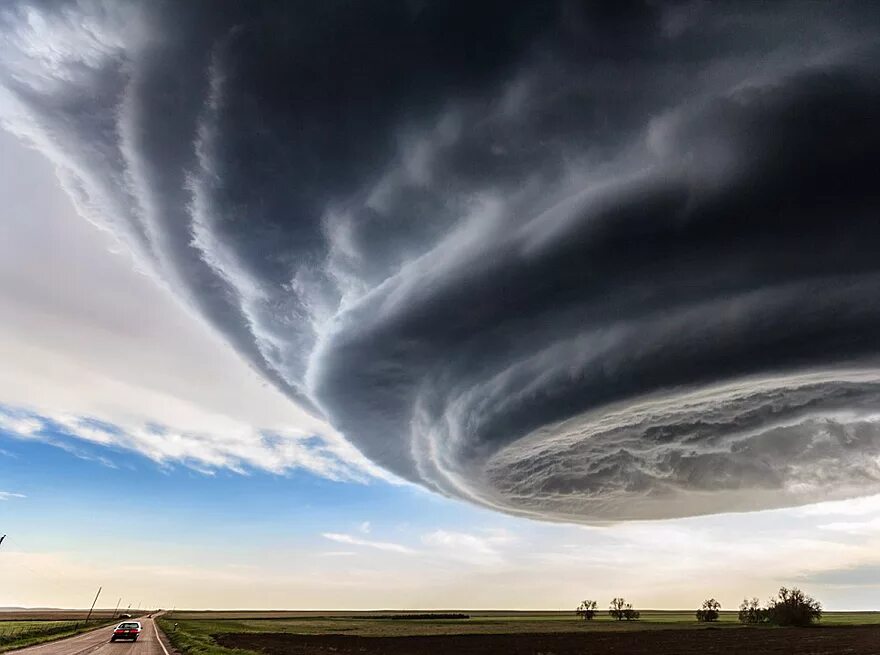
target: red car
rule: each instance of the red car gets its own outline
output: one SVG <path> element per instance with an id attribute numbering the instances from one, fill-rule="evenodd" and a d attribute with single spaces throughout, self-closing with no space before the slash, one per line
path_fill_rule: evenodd
<path id="1" fill-rule="evenodd" d="M 120 623 L 114 630 L 113 634 L 110 639 L 111 643 L 119 639 L 130 639 L 136 642 L 141 632 L 141 625 L 138 621 Z"/>

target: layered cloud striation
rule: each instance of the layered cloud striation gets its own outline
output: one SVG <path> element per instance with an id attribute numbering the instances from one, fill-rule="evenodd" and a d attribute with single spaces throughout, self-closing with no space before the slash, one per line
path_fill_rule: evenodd
<path id="1" fill-rule="evenodd" d="M 655 518 L 770 507 L 880 492 L 880 225 L 880 12 L 872 2 L 747 4 L 535 2 L 429 3 L 21 2 L 1 8 L 0 107 L 5 124 L 51 157 L 83 216 L 115 234 L 142 266 L 208 320 L 244 358 L 299 405 L 328 421 L 375 462 L 414 483 L 502 510 L 543 519 L 579 521 Z"/>

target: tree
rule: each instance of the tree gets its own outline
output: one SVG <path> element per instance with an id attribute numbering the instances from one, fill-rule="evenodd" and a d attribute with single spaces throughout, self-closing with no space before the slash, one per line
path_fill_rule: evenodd
<path id="1" fill-rule="evenodd" d="M 593 620 L 597 610 L 597 602 L 592 600 L 584 600 L 576 609 L 576 614 L 580 617 L 587 621 Z"/>
<path id="2" fill-rule="evenodd" d="M 754 624 L 766 622 L 766 610 L 762 609 L 757 598 L 750 599 L 752 600 L 745 599 L 740 606 L 738 616 L 740 622 L 746 624 Z"/>
<path id="3" fill-rule="evenodd" d="M 638 620 L 640 617 L 640 612 L 634 609 L 632 605 L 628 603 L 625 606 L 623 611 L 624 613 L 624 619 L 628 621 L 634 620 Z"/>
<path id="4" fill-rule="evenodd" d="M 615 597 L 611 602 L 609 609 L 609 614 L 614 618 L 620 621 L 625 619 L 626 621 L 635 620 L 640 618 L 640 611 L 633 609 L 632 605 L 628 603 L 621 597 Z"/>
<path id="5" fill-rule="evenodd" d="M 719 602 L 713 598 L 711 598 L 704 601 L 700 609 L 696 610 L 696 617 L 699 622 L 712 622 L 717 621 L 720 615 L 719 611 L 721 606 Z"/>
<path id="6" fill-rule="evenodd" d="M 625 599 L 621 597 L 616 597 L 612 599 L 609 608 L 609 615 L 618 620 L 619 621 L 624 619 L 624 610 L 626 603 Z"/>
<path id="7" fill-rule="evenodd" d="M 821 619 L 822 609 L 820 603 L 797 588 L 791 588 L 781 587 L 776 598 L 771 600 L 766 611 L 767 621 L 775 625 L 786 626 L 807 626 Z"/>
<path id="8" fill-rule="evenodd" d="M 779 591 L 776 598 L 770 600 L 766 608 L 760 607 L 758 599 L 754 598 L 750 601 L 744 600 L 739 611 L 739 622 L 752 624 L 763 623 L 784 626 L 807 626 L 821 619 L 822 609 L 820 603 L 797 588 L 789 589 L 783 586 Z"/>

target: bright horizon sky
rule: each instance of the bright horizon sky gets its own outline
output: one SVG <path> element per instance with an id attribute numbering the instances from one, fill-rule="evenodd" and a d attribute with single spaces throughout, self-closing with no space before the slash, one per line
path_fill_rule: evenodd
<path id="1" fill-rule="evenodd" d="M 0 549 L 0 606 L 86 607 L 99 584 L 104 586 L 100 606 L 131 603 L 164 607 L 226 609 L 512 608 L 517 609 L 568 609 L 587 596 L 601 602 L 621 594 L 643 608 L 688 608 L 713 595 L 731 610 L 746 596 L 767 597 L 781 585 L 801 585 L 831 609 L 876 609 L 880 570 L 880 497 L 780 510 L 590 527 L 521 520 L 443 497 L 382 475 L 356 459 L 331 466 L 294 441 L 278 451 L 249 445 L 252 426 L 296 434 L 322 429 L 254 377 L 197 318 L 188 314 L 148 277 L 133 271 L 128 257 L 112 252 L 107 237 L 75 215 L 46 160 L 7 134 L 0 134 L 3 197 L 8 200 L 0 241 L 0 265 L 5 268 L 0 299 L 6 319 L 0 327 L 0 348 L 7 364 L 0 373 L 4 420 L 0 427 L 0 531 L 10 535 Z M 71 416 L 88 416 L 135 431 L 150 421 L 164 424 L 173 435 L 160 449 L 126 433 L 109 440 L 104 433 L 69 427 Z M 181 437 L 198 422 L 217 431 Z M 28 294 L 20 294 L 22 278 L 29 281 Z M 55 423 L 35 432 L 33 422 Z"/>

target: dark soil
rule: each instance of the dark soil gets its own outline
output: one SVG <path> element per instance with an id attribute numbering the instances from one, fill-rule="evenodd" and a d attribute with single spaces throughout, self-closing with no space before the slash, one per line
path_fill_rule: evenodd
<path id="1" fill-rule="evenodd" d="M 367 637 L 335 634 L 317 635 L 301 635 L 277 633 L 219 634 L 215 638 L 221 646 L 261 651 L 269 655 L 491 655 L 636 655 L 640 654 L 663 655 L 738 655 L 787 654 L 796 655 L 880 654 L 880 626 L 857 626 L 851 627 L 781 628 L 740 628 L 639 630 L 616 632 L 595 631 L 574 633 L 486 634 L 386 637 Z"/>

